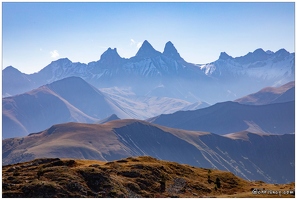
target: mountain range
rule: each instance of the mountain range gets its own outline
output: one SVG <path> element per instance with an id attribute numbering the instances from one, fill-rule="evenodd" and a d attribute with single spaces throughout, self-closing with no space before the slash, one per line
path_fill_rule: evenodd
<path id="1" fill-rule="evenodd" d="M 146 119 L 150 122 L 170 127 L 191 130 L 206 131 L 218 134 L 226 134 L 246 130 L 262 133 L 282 134 L 294 132 L 294 93 L 295 83 L 291 82 L 280 87 L 273 87 L 265 88 L 256 93 L 244 97 L 239 99 L 234 102 L 224 102 L 218 103 L 212 106 L 204 102 L 197 102 L 192 104 L 183 100 L 164 97 L 152 97 L 138 96 L 130 91 L 117 88 L 113 88 L 97 89 L 79 77 L 69 77 L 43 86 L 23 94 L 2 98 L 2 117 L 3 123 L 2 128 L 2 138 L 6 138 L 24 136 L 34 132 L 39 132 L 55 124 L 71 122 L 95 123 L 114 115 L 122 119 L 132 118 L 137 119 Z M 244 99 L 253 99 L 254 105 L 244 105 Z M 257 105 L 264 102 L 268 105 Z M 251 104 L 247 100 L 245 104 Z"/>
<path id="2" fill-rule="evenodd" d="M 233 100 L 237 98 L 254 92 L 268 86 L 278 86 L 294 80 L 294 76 L 295 70 L 294 65 L 295 53 L 290 53 L 283 49 L 274 53 L 270 51 L 265 52 L 260 48 L 243 56 L 234 58 L 223 52 L 217 60 L 211 63 L 205 64 L 194 64 L 186 62 L 180 55 L 171 41 L 167 42 L 162 53 L 154 49 L 148 41 L 144 41 L 142 45 L 135 56 L 128 59 L 120 57 L 116 49 L 109 48 L 103 53 L 98 61 L 94 61 L 87 64 L 79 63 L 74 63 L 65 57 L 51 63 L 38 72 L 33 74 L 25 74 L 10 66 L 4 69 L 2 74 L 3 82 L 3 87 L 2 96 L 8 96 L 23 93 L 41 86 L 67 77 L 74 76 L 80 77 L 97 88 L 124 87 L 130 88 L 136 95 L 145 96 L 170 97 L 185 100 L 192 103 L 198 101 L 202 101 L 211 104 L 224 101 Z"/>
<path id="3" fill-rule="evenodd" d="M 252 131 L 257 133 L 272 134 L 280 134 L 295 133 L 295 82 L 291 82 L 279 87 L 267 87 L 257 92 L 238 99 L 233 102 L 230 101 L 218 103 L 214 105 L 204 108 L 191 111 L 180 111 L 170 114 L 163 114 L 146 120 L 152 123 L 179 129 L 192 130 L 206 131 L 218 134 L 224 134 L 233 133 L 245 130 Z"/>
<path id="4" fill-rule="evenodd" d="M 115 92 L 116 88 L 112 89 L 99 90 L 82 79 L 78 77 L 69 77 L 40 87 L 31 91 L 21 94 L 4 98 L 2 100 L 2 117 L 3 123 L 2 128 L 2 138 L 16 137 L 28 135 L 29 133 L 41 131 L 55 124 L 69 122 L 82 122 L 93 123 L 115 114 L 121 118 L 133 118 L 144 119 L 158 115 L 162 113 L 171 113 L 182 109 L 193 109 L 209 105 L 205 103 L 193 106 L 191 103 L 182 100 L 165 97 L 140 97 L 128 91 L 122 90 Z M 192 106 L 191 108 L 187 107 Z"/>
<path id="5" fill-rule="evenodd" d="M 152 124 L 147 122 L 138 120 L 127 119 L 123 120 L 115 120 L 102 124 L 68 123 L 55 125 L 41 132 L 31 134 L 21 138 L 13 138 L 2 140 L 2 147 L 3 165 L 27 161 L 37 158 L 53 158 L 57 157 L 62 158 L 68 158 L 98 160 L 109 161 L 132 156 L 148 155 L 160 159 L 207 168 L 229 171 L 247 180 L 262 180 L 271 183 L 286 183 L 294 181 L 295 166 L 294 157 L 294 134 L 274 135 L 257 134 L 249 132 L 243 132 L 226 136 L 222 136 L 207 132 L 180 130 Z"/>
<path id="6" fill-rule="evenodd" d="M 272 183 L 286 183 L 294 181 L 295 171 L 295 84 L 294 80 L 295 66 L 295 54 L 282 49 L 276 52 L 266 51 L 258 49 L 243 56 L 234 58 L 223 51 L 216 61 L 205 64 L 195 64 L 185 61 L 171 42 L 167 42 L 163 52 L 156 51 L 148 41 L 144 41 L 136 55 L 130 58 L 121 58 L 116 49 L 108 48 L 101 56 L 99 60 L 88 63 L 74 63 L 65 58 L 54 61 L 35 74 L 24 74 L 10 65 L 2 71 L 3 84 L 2 97 L 2 164 L 10 164 L 27 161 L 37 158 L 53 157 L 110 161 L 127 157 L 148 155 L 157 158 L 207 168 L 229 171 L 247 180 L 260 180 Z"/>

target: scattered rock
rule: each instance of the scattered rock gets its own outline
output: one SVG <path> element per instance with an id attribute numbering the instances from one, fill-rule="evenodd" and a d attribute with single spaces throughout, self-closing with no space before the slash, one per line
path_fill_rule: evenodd
<path id="1" fill-rule="evenodd" d="M 136 171 L 121 171 L 123 172 L 119 172 L 118 174 L 126 177 L 134 178 L 139 177 L 143 177 L 142 174 Z"/>
<path id="2" fill-rule="evenodd" d="M 115 162 L 122 163 L 127 163 L 129 161 L 125 160 L 119 160 Z"/>
<path id="3" fill-rule="evenodd" d="M 91 164 L 93 165 L 89 165 L 89 167 L 93 167 L 97 168 L 101 166 L 98 164 Z"/>

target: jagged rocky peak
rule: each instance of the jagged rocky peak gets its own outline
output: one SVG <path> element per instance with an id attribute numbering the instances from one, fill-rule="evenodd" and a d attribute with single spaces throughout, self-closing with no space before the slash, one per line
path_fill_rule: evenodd
<path id="1" fill-rule="evenodd" d="M 177 50 L 174 46 L 172 42 L 170 41 L 168 41 L 165 46 L 164 50 L 163 55 L 176 59 L 181 59 L 180 55 Z"/>
<path id="2" fill-rule="evenodd" d="M 234 58 L 230 56 L 225 52 L 221 52 L 219 58 L 221 60 L 225 60 L 232 59 Z"/>
<path id="3" fill-rule="evenodd" d="M 116 59 L 121 59 L 121 58 L 118 53 L 116 48 L 113 49 L 109 48 L 101 55 L 100 61 L 101 60 L 108 60 L 108 61 Z"/>
<path id="4" fill-rule="evenodd" d="M 154 57 L 160 55 L 161 53 L 153 48 L 151 44 L 146 40 L 145 40 L 142 45 L 138 51 L 136 55 L 136 57 L 146 58 L 147 57 Z"/>

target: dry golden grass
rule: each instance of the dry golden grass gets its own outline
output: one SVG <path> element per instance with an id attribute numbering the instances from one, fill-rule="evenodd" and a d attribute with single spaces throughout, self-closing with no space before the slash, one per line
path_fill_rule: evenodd
<path id="1" fill-rule="evenodd" d="M 111 162 L 104 162 L 96 160 L 45 159 L 38 159 L 28 162 L 11 165 L 3 166 L 2 173 L 2 197 L 9 197 L 96 197 L 182 197 L 186 198 L 191 197 L 272 197 L 295 197 L 295 195 L 289 194 L 280 196 L 275 194 L 257 195 L 252 194 L 253 188 L 265 188 L 266 191 L 293 191 L 295 187 L 295 183 L 282 185 L 267 184 L 261 181 L 255 182 L 250 182 L 237 177 L 233 173 L 194 167 L 187 165 L 183 165 L 173 162 L 162 161 L 147 156 L 141 157 L 131 157 L 124 159 Z"/>

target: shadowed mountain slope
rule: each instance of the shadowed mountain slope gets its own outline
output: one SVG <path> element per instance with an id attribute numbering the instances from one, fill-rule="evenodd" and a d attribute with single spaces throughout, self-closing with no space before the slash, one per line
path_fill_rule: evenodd
<path id="1" fill-rule="evenodd" d="M 45 129 L 54 124 L 69 122 L 95 122 L 106 118 L 115 113 L 120 118 L 129 118 L 146 119 L 164 113 L 172 113 L 185 107 L 191 104 L 187 101 L 165 97 L 154 97 L 138 96 L 129 90 L 125 90 L 117 88 L 108 88 L 99 90 L 82 79 L 78 77 L 69 77 L 64 79 L 48 84 L 26 93 L 19 95 L 12 96 L 4 98 L 2 102 L 3 110 L 2 114 L 3 120 L 3 138 L 22 136 L 26 135 L 32 132 L 37 132 Z M 200 102 L 199 108 L 206 103 Z"/>
<path id="2" fill-rule="evenodd" d="M 50 157 L 85 159 L 94 159 L 108 161 L 133 156 L 149 155 L 159 159 L 168 160 L 200 167 L 221 169 L 229 171 L 248 180 L 261 180 L 269 182 L 286 183 L 294 180 L 294 135 L 263 135 L 248 133 L 246 139 L 225 137 L 205 132 L 198 132 L 175 129 L 154 125 L 144 121 L 127 119 L 125 120 L 116 120 L 105 123 L 101 125 L 97 124 L 69 123 L 55 125 L 44 131 L 21 138 L 4 139 L 2 148 L 3 164 L 8 164 L 27 161 L 37 158 Z M 263 159 L 262 152 L 267 156 Z"/>
<path id="3" fill-rule="evenodd" d="M 2 112 L 3 122 L 2 137 L 6 138 L 30 134 L 28 133 L 33 132 L 39 131 L 54 124 L 59 123 L 71 121 L 92 122 L 94 119 L 88 116 L 73 106 L 71 104 L 49 89 L 45 87 L 41 87 L 28 93 L 11 97 L 4 98 L 2 102 L 3 111 Z M 10 125 L 14 123 L 14 127 Z"/>
<path id="4" fill-rule="evenodd" d="M 35 83 L 31 80 L 30 79 L 28 75 L 21 72 L 15 68 L 11 66 L 7 66 L 2 72 L 2 96 L 4 97 L 22 93 L 25 91 L 28 91 L 35 88 Z"/>
<path id="5" fill-rule="evenodd" d="M 3 98 L 2 103 L 3 130 L 2 137 L 6 138 L 10 137 L 23 136 L 33 132 L 41 131 L 55 124 L 69 122 L 93 122 L 101 118 L 105 118 L 113 113 L 116 113 L 122 116 L 128 116 L 114 105 L 98 90 L 80 78 L 76 77 L 70 77 L 44 86 L 23 94 L 5 98 Z"/>
<path id="6" fill-rule="evenodd" d="M 228 102 L 218 103 L 212 106 L 194 111 L 181 111 L 170 114 L 162 115 L 146 120 L 152 123 L 170 127 L 188 130 L 194 130 L 205 131 L 220 134 L 225 134 L 237 132 L 245 130 L 252 130 L 260 133 L 283 134 L 295 132 L 295 101 L 291 101 L 289 102 L 257 106 L 251 105 L 245 105 L 234 102 Z"/>

